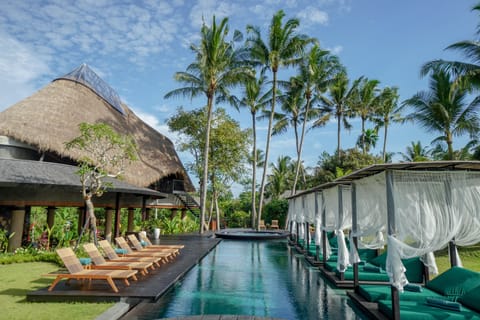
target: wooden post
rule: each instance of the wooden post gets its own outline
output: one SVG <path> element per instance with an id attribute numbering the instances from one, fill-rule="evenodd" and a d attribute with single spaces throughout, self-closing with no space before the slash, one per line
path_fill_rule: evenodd
<path id="1" fill-rule="evenodd" d="M 318 191 L 315 191 L 315 215 L 316 217 L 319 213 L 318 196 Z M 320 249 L 316 241 L 315 246 L 315 257 L 314 261 L 318 263 L 319 259 Z M 316 222 L 319 220 L 315 219 L 315 230 L 317 230 L 317 228 L 321 228 L 321 226 L 316 224 Z M 314 233 L 317 234 L 317 231 Z"/>
<path id="2" fill-rule="evenodd" d="M 133 232 L 134 230 L 134 217 L 135 209 L 133 208 L 128 208 L 128 217 L 127 228 L 127 232 Z"/>
<path id="3" fill-rule="evenodd" d="M 55 220 L 55 213 L 56 207 L 49 206 L 47 209 L 47 224 L 49 228 L 52 228 L 54 224 Z"/>
<path id="4" fill-rule="evenodd" d="M 326 214 L 325 197 L 323 191 L 322 194 L 322 227 L 323 225 L 322 232 L 322 244 L 323 264 L 325 267 L 327 259 L 326 258 L 326 247 L 327 235 L 325 230 L 326 224 L 325 226 Z"/>
<path id="5" fill-rule="evenodd" d="M 20 247 L 21 247 L 22 238 L 23 234 L 23 230 L 25 215 L 25 207 L 15 207 L 11 212 L 11 221 L 9 233 L 10 235 L 13 234 L 13 236 L 9 239 L 8 244 L 8 251 L 11 252 Z"/>
<path id="6" fill-rule="evenodd" d="M 355 183 L 352 183 L 351 190 L 352 215 L 352 226 L 353 240 L 353 244 L 349 244 L 352 245 L 358 250 L 358 239 L 357 235 L 358 229 L 357 208 L 356 203 L 356 187 Z M 353 266 L 354 280 L 354 290 L 357 294 L 358 293 L 359 285 L 359 267 L 358 262 L 354 262 Z"/>
<path id="7" fill-rule="evenodd" d="M 116 193 L 115 206 L 114 211 L 115 209 L 114 226 L 114 237 L 119 237 L 120 235 L 120 228 L 121 216 L 120 197 L 120 193 Z"/>
<path id="8" fill-rule="evenodd" d="M 114 212 L 115 212 L 113 208 L 106 208 L 105 217 L 105 224 L 104 229 L 105 227 L 105 239 L 109 241 L 110 243 L 112 240 L 112 226 L 113 216 Z"/>
<path id="9" fill-rule="evenodd" d="M 337 221 L 343 221 L 343 193 L 342 186 L 340 185 L 337 186 L 338 200 L 338 214 Z M 344 281 L 344 272 L 340 272 L 340 280 Z M 338 224 L 337 226 L 336 224 L 335 228 L 339 228 Z M 347 253 L 349 252 L 345 253 L 343 254 L 349 254 Z M 343 267 L 346 268 L 346 266 Z"/>

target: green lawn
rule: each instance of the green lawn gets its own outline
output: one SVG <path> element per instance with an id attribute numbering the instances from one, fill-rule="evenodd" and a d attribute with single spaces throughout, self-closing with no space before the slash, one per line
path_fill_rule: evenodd
<path id="1" fill-rule="evenodd" d="M 480 272 L 480 245 L 475 245 L 477 246 L 473 246 L 465 248 L 459 248 L 459 254 L 462 261 L 463 267 L 475 271 Z M 435 255 L 437 264 L 439 270 L 439 274 L 445 271 L 450 267 L 450 263 L 448 253 L 446 249 L 441 252 L 437 252 Z"/>
<path id="2" fill-rule="evenodd" d="M 0 265 L 0 300 L 1 310 L 0 319 L 12 319 L 25 320 L 30 319 L 34 320 L 51 319 L 94 319 L 113 305 L 113 303 L 35 303 L 26 301 L 26 296 L 27 292 L 41 288 L 45 288 L 53 281 L 54 277 L 41 277 L 41 275 L 58 270 L 58 266 L 54 264 L 42 262 L 32 262 L 30 263 L 17 263 L 5 265 Z"/>

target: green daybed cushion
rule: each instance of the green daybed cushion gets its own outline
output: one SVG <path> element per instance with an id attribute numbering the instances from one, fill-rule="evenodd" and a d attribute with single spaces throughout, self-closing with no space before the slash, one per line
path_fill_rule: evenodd
<path id="1" fill-rule="evenodd" d="M 462 303 L 463 305 L 472 309 L 478 312 L 480 312 L 480 286 L 478 286 L 473 289 L 466 292 L 463 296 L 458 299 L 458 302 Z"/>
<path id="2" fill-rule="evenodd" d="M 428 305 L 424 300 L 420 301 L 410 301 L 402 300 L 400 303 L 400 313 L 401 319 L 417 320 L 456 319 L 472 319 L 480 320 L 480 313 L 477 313 L 465 307 L 461 307 L 461 311 L 452 311 Z M 379 310 L 384 314 L 390 317 L 392 313 L 392 304 L 391 300 L 381 300 L 377 302 Z"/>
<path id="3" fill-rule="evenodd" d="M 480 273 L 470 270 L 459 267 L 452 267 L 432 280 L 427 283 L 426 287 L 441 294 L 445 296 L 460 296 L 480 285 Z"/>
<path id="4" fill-rule="evenodd" d="M 362 271 L 362 267 L 360 265 L 359 272 L 359 281 L 369 281 L 388 282 L 389 280 L 388 276 L 384 271 L 380 272 L 376 272 Z M 344 273 L 344 279 L 353 281 L 354 277 L 353 269 L 350 266 Z M 337 277 L 340 277 L 340 273 L 337 269 L 335 272 L 336 272 Z"/>
<path id="5" fill-rule="evenodd" d="M 359 285 L 359 292 L 367 301 L 372 302 L 376 302 L 380 300 L 386 300 L 391 299 L 391 285 Z M 420 292 L 416 292 L 404 290 L 404 292 L 398 294 L 401 300 L 413 300 L 424 299 L 427 297 L 436 297 L 440 298 L 444 296 L 431 290 L 425 288 Z"/>
<path id="6" fill-rule="evenodd" d="M 377 250 L 373 249 L 358 249 L 358 253 L 361 261 L 369 261 L 374 258 L 377 257 Z"/>

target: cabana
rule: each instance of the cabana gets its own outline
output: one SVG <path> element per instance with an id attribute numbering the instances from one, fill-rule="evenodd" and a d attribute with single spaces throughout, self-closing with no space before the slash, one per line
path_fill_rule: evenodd
<path id="1" fill-rule="evenodd" d="M 455 245 L 472 245 L 480 241 L 480 217 L 477 208 L 480 201 L 480 172 L 474 172 L 480 170 L 480 162 L 448 161 L 450 162 L 430 162 L 375 165 L 358 171 L 340 180 L 346 183 L 352 183 L 353 193 L 354 212 L 359 213 L 354 234 L 361 244 L 368 245 L 365 235 L 370 234 L 371 243 L 378 242 L 381 237 L 372 237 L 375 232 L 383 232 L 382 228 L 387 227 L 387 245 L 386 269 L 391 285 L 391 317 L 398 320 L 400 316 L 399 294 L 409 282 L 406 275 L 406 269 L 401 260 L 419 257 L 431 269 L 436 270 L 432 253 L 449 245 L 452 267 L 458 263 Z M 377 218 L 384 222 L 373 221 Z M 383 211 L 383 218 L 379 217 Z"/>

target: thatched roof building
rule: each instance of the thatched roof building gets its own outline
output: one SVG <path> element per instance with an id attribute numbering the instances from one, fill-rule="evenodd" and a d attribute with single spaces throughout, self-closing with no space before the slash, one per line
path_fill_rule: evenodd
<path id="1" fill-rule="evenodd" d="M 194 187 L 174 148 L 173 143 L 167 138 L 142 121 L 128 106 L 121 102 L 114 90 L 94 73 L 88 66 L 84 64 L 68 74 L 55 80 L 29 97 L 17 103 L 0 113 L 0 136 L 6 136 L 37 150 L 37 158 L 47 161 L 72 164 L 83 155 L 75 150 L 66 150 L 65 143 L 79 135 L 78 125 L 83 122 L 92 123 L 106 123 L 113 127 L 118 133 L 132 135 L 137 144 L 139 159 L 126 168 L 124 176 L 125 181 L 139 187 L 149 187 L 160 191 L 169 192 L 174 182 L 183 181 L 183 190 L 188 191 L 193 191 Z"/>

